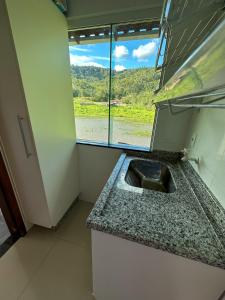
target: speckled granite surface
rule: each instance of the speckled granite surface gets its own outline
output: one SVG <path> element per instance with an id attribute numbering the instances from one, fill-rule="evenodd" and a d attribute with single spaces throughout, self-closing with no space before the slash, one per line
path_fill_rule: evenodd
<path id="1" fill-rule="evenodd" d="M 190 163 L 183 163 L 182 168 L 186 176 L 189 180 L 193 189 L 207 216 L 214 228 L 220 240 L 224 246 L 225 248 L 225 210 L 216 198 L 210 191 L 208 188 L 191 166 Z"/>
<path id="2" fill-rule="evenodd" d="M 221 268 L 225 269 L 224 226 L 222 230 L 220 226 L 225 224 L 225 218 L 224 213 L 212 198 L 212 196 L 192 168 L 189 163 L 181 163 L 169 155 L 165 156 L 150 156 L 150 158 L 159 159 L 167 163 L 177 190 L 173 193 L 165 193 L 133 187 L 127 184 L 124 179 L 129 163 L 134 157 L 122 154 L 87 221 L 87 227 L 108 233 L 155 248 Z M 202 203 L 207 201 L 207 209 Z M 211 212 L 214 216 L 210 217 Z"/>

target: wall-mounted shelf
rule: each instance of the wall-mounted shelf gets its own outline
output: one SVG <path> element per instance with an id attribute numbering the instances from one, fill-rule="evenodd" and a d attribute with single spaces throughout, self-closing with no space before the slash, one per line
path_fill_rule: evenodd
<path id="1" fill-rule="evenodd" d="M 165 100 L 165 101 L 158 104 L 159 109 L 160 108 L 168 108 L 168 106 L 172 115 L 177 114 L 185 111 L 191 109 L 200 109 L 205 108 L 212 109 L 225 109 L 225 104 L 215 103 L 221 100 L 225 99 L 225 90 L 218 92 L 216 90 L 220 89 L 225 89 L 225 86 L 221 86 L 216 89 L 215 88 L 207 91 L 208 92 L 202 93 L 198 93 L 170 99 Z M 207 98 L 214 98 L 206 102 L 196 103 L 186 103 L 189 101 L 201 101 Z M 173 108 L 184 108 L 183 110 L 175 111 L 173 111 Z"/>
<path id="2" fill-rule="evenodd" d="M 161 78 L 159 88 L 162 88 L 188 58 L 202 43 L 223 19 L 225 15 L 224 8 L 224 1 L 222 0 L 215 1 L 215 0 L 204 1 L 186 0 L 165 0 L 163 12 L 163 16 L 161 20 L 161 45 L 166 37 L 166 45 L 164 55 L 163 64 L 158 67 L 158 61 L 161 56 L 161 46 L 159 47 L 156 68 L 161 70 Z"/>

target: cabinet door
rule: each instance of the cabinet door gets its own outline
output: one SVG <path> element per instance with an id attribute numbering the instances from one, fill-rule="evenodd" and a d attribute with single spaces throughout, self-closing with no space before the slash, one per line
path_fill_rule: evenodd
<path id="1" fill-rule="evenodd" d="M 225 287 L 225 270 L 211 266 L 157 249 L 152 248 L 105 233 L 96 230 L 92 230 L 92 257 L 93 279 L 93 290 L 97 300 L 125 300 L 123 299 L 135 300 L 139 299 L 144 300 L 225 300 L 225 295 L 221 294 Z"/>
<path id="2" fill-rule="evenodd" d="M 1 124 L 0 129 L 0 139 L 1 150 L 9 172 L 13 180 L 19 201 L 19 204 L 25 218 L 28 222 L 33 223 L 47 227 L 51 226 L 50 218 L 40 171 L 39 165 L 34 144 L 33 137 L 22 84 L 15 50 L 6 9 L 4 1 L 0 1 L 0 38 L 1 42 L 0 53 L 0 120 Z"/>

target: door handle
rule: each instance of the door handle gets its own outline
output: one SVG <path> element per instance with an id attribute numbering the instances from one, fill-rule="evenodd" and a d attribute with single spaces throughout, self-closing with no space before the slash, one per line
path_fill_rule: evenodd
<path id="1" fill-rule="evenodd" d="M 25 151 L 26 157 L 29 158 L 32 154 L 30 150 L 29 152 L 29 148 L 26 140 L 25 130 L 24 132 L 23 122 L 25 119 L 25 118 L 18 115 L 17 114 L 17 118 L 19 126 L 22 139 Z"/>

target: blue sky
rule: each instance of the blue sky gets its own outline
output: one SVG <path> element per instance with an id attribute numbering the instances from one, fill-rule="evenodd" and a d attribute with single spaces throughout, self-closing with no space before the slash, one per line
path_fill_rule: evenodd
<path id="1" fill-rule="evenodd" d="M 127 69 L 137 68 L 144 67 L 154 67 L 158 48 L 158 39 L 142 39 L 140 40 L 121 41 L 113 42 L 112 46 L 113 54 L 112 65 L 113 69 L 117 71 L 121 71 Z M 110 63 L 110 57 L 109 53 L 110 49 L 110 42 L 106 43 L 102 43 L 83 45 L 76 45 L 70 46 L 70 58 L 71 64 L 82 66 L 97 66 L 105 68 L 108 68 Z"/>

